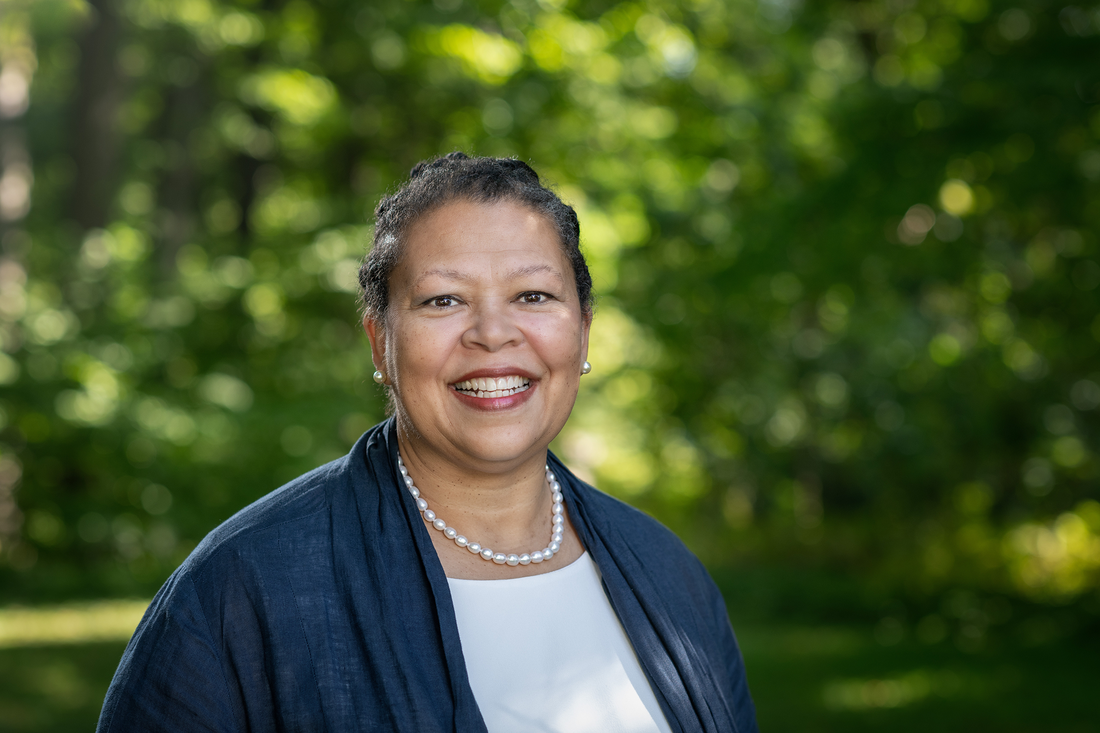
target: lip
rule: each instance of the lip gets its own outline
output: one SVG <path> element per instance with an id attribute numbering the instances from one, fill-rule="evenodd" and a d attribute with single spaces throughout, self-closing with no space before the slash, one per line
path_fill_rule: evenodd
<path id="1" fill-rule="evenodd" d="M 461 404 L 476 410 L 486 412 L 495 412 L 520 406 L 530 399 L 533 394 L 538 388 L 538 380 L 528 371 L 518 367 L 503 366 L 478 369 L 463 375 L 449 383 L 450 391 Z M 494 398 L 479 398 L 468 395 L 455 389 L 454 385 L 471 379 L 482 378 L 498 378 L 507 376 L 519 376 L 529 380 L 528 389 L 509 396 Z"/>

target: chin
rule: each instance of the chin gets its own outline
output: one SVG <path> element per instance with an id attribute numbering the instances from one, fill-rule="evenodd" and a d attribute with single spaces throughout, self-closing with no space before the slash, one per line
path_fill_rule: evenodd
<path id="1" fill-rule="evenodd" d="M 456 446 L 475 459 L 493 462 L 508 462 L 522 460 L 536 453 L 544 452 L 552 439 L 552 435 L 517 430 L 513 428 L 477 429 L 465 435 L 463 440 Z"/>

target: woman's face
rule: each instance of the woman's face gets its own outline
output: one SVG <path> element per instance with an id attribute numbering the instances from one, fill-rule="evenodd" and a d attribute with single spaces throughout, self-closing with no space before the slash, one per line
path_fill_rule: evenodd
<path id="1" fill-rule="evenodd" d="M 488 470 L 490 464 L 511 464 L 542 457 L 548 445 L 564 425 L 576 399 L 582 363 L 586 359 L 590 319 L 581 308 L 570 263 L 563 252 L 556 229 L 546 217 L 525 206 L 507 201 L 485 204 L 459 200 L 445 205 L 415 223 L 407 234 L 404 255 L 389 279 L 389 310 L 384 324 L 365 320 L 376 364 L 384 371 L 395 392 L 399 420 L 406 435 L 418 437 L 417 450 L 427 450 L 460 465 Z"/>

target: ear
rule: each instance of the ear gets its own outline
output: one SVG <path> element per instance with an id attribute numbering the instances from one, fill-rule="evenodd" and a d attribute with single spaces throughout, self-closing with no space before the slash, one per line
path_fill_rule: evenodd
<path id="1" fill-rule="evenodd" d="M 386 368 L 385 355 L 386 351 L 385 334 L 385 328 L 380 322 L 369 315 L 365 315 L 363 319 L 362 324 L 371 344 L 372 360 L 376 369 L 380 370 L 386 373 Z M 386 378 L 389 379 L 388 373 Z"/>
<path id="2" fill-rule="evenodd" d="M 588 353 L 590 330 L 593 318 L 593 314 L 590 312 L 582 316 L 583 320 L 582 329 L 581 360 L 582 362 L 587 361 Z"/>

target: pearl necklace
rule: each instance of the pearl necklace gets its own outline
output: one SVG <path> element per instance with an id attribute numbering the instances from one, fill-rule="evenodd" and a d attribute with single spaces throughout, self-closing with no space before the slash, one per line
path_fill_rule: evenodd
<path id="1" fill-rule="evenodd" d="M 399 456 L 397 460 L 398 469 L 407 489 L 415 500 L 418 509 L 429 523 L 460 547 L 464 547 L 470 552 L 478 555 L 483 559 L 501 565 L 517 566 L 548 561 L 560 550 L 563 535 L 564 517 L 563 496 L 560 484 L 546 465 L 546 480 L 551 489 L 553 498 L 551 527 L 552 531 L 550 542 L 543 550 L 529 553 L 517 554 L 496 553 L 476 542 L 472 542 L 452 528 L 429 508 L 426 500 L 420 497 L 420 493 Z"/>

